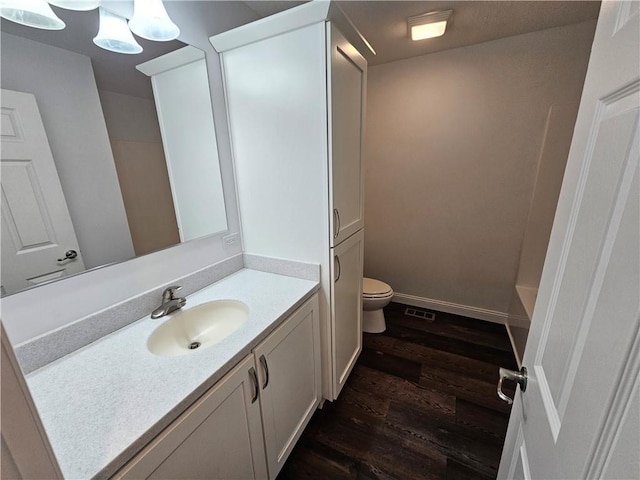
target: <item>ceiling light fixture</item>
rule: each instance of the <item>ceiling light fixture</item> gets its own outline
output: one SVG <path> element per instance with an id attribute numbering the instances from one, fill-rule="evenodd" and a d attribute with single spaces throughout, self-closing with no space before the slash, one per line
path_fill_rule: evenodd
<path id="1" fill-rule="evenodd" d="M 134 38 L 132 32 L 139 36 L 148 40 L 159 41 L 168 41 L 176 39 L 180 33 L 179 27 L 171 21 L 161 0 L 133 0 L 133 17 L 127 25 L 127 19 L 112 12 L 110 7 L 104 8 L 99 5 L 106 0 L 52 0 L 48 2 L 44 0 L 0 0 L 0 16 L 10 21 L 31 27 L 50 30 L 59 30 L 64 29 L 66 25 L 55 13 L 51 8 L 49 4 L 69 10 L 84 11 L 99 9 L 99 31 L 93 41 L 97 46 L 116 53 L 135 54 L 142 52 L 142 48 Z M 130 10 L 127 16 L 131 15 Z"/>
<path id="2" fill-rule="evenodd" d="M 49 0 L 48 3 L 55 6 L 66 9 L 80 11 L 87 11 L 92 10 L 99 7 L 100 3 L 100 0 Z"/>
<path id="3" fill-rule="evenodd" d="M 59 19 L 45 0 L 2 0 L 0 3 L 0 15 L 1 17 L 16 23 L 31 27 L 49 30 L 60 30 L 65 28 L 65 24 L 60 18 Z"/>
<path id="4" fill-rule="evenodd" d="M 444 11 L 436 11 L 410 17 L 407 20 L 409 35 L 414 41 L 442 36 L 445 32 L 449 20 L 454 10 L 446 10 Z"/>
<path id="5" fill-rule="evenodd" d="M 159 41 L 168 41 L 176 39 L 180 32 L 179 28 L 171 21 L 161 0 L 134 0 L 134 12 L 133 16 L 129 22 L 129 27 L 131 31 L 140 37 L 150 40 Z"/>
<path id="6" fill-rule="evenodd" d="M 137 43 L 127 25 L 126 19 L 112 13 L 101 7 L 99 9 L 100 20 L 98 33 L 93 41 L 96 45 L 102 48 L 113 52 L 127 54 L 137 54 L 143 51 L 142 47 Z"/>

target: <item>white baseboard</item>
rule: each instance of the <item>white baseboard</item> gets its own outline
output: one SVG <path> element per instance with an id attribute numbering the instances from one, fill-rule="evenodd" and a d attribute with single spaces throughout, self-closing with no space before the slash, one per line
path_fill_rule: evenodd
<path id="1" fill-rule="evenodd" d="M 459 315 L 465 316 L 485 321 L 506 325 L 508 314 L 505 312 L 491 310 L 432 299 L 399 293 L 394 293 L 393 301 L 413 306 Z"/>

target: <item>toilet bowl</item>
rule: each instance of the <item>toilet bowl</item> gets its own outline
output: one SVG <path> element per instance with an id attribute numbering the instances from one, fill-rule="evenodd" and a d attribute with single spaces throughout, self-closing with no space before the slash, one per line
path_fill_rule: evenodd
<path id="1" fill-rule="evenodd" d="M 386 326 L 383 308 L 390 303 L 394 293 L 391 287 L 387 284 L 378 280 L 364 277 L 363 280 L 363 331 L 367 333 L 380 333 L 386 330 Z"/>

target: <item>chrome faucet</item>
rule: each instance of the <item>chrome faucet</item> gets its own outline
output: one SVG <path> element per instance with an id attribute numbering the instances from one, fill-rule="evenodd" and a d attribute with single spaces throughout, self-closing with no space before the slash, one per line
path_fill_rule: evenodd
<path id="1" fill-rule="evenodd" d="M 162 294 L 162 304 L 151 313 L 151 318 L 156 319 L 164 316 L 183 307 L 186 303 L 186 299 L 182 297 L 175 297 L 175 292 L 181 289 L 181 286 L 172 286 L 165 289 Z"/>

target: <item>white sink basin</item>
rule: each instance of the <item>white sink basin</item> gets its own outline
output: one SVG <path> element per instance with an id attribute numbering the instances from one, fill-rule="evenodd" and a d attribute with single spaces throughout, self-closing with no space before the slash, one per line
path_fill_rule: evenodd
<path id="1" fill-rule="evenodd" d="M 245 323 L 248 317 L 249 309 L 247 305 L 239 301 L 233 300 L 218 300 L 197 305 L 189 309 L 172 314 L 170 319 L 166 321 L 154 330 L 147 342 L 147 348 L 153 353 L 160 356 L 178 356 L 196 352 L 216 344 L 223 340 Z"/>

